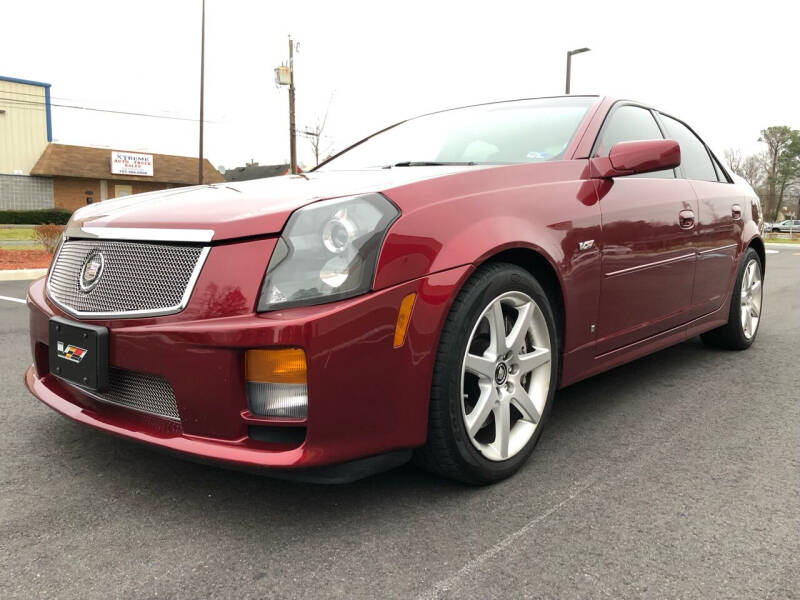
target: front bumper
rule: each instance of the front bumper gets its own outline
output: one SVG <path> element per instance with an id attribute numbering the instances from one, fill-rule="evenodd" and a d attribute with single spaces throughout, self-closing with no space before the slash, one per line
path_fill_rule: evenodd
<path id="1" fill-rule="evenodd" d="M 65 316 L 47 297 L 43 279 L 32 284 L 28 295 L 31 341 L 34 363 L 25 374 L 26 387 L 45 404 L 71 419 L 107 432 L 200 460 L 220 462 L 239 468 L 306 470 L 416 447 L 425 443 L 429 392 L 439 332 L 454 294 L 471 268 L 464 266 L 335 303 L 259 314 L 252 312 L 273 240 L 213 247 L 185 312 L 167 317 L 89 322 L 109 328 L 109 360 L 111 367 L 165 378 L 174 390 L 180 421 L 172 421 L 103 402 L 50 374 L 47 353 L 49 317 Z M 252 416 L 247 409 L 244 375 L 244 353 L 248 348 L 303 347 L 308 361 L 308 417 L 300 421 Z M 400 300 L 412 291 L 418 294 L 404 346 L 393 349 L 393 337 Z M 252 431 L 289 426 L 304 432 L 301 441 L 259 441 Z M 393 465 L 402 452 L 384 464 Z"/>

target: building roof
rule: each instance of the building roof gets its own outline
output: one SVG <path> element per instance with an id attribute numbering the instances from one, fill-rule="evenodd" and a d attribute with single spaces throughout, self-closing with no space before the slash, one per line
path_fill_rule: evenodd
<path id="1" fill-rule="evenodd" d="M 289 173 L 290 164 L 268 165 L 259 165 L 255 164 L 226 170 L 224 174 L 225 180 L 230 182 L 237 181 L 243 181 L 284 175 Z"/>
<path id="2" fill-rule="evenodd" d="M 50 88 L 52 84 L 36 81 L 30 80 L 11 77 L 0 75 L 0 81 L 4 81 L 21 84 Z"/>
<path id="3" fill-rule="evenodd" d="M 31 175 L 73 177 L 110 180 L 143 181 L 191 185 L 197 184 L 198 174 L 197 158 L 159 154 L 153 154 L 153 176 L 111 174 L 111 149 L 49 143 L 31 171 Z M 204 183 L 218 183 L 226 180 L 206 158 L 203 167 Z"/>

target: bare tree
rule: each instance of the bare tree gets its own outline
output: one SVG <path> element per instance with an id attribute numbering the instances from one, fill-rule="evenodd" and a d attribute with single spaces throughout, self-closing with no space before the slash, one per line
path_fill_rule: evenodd
<path id="1" fill-rule="evenodd" d="M 326 150 L 330 148 L 330 143 L 326 141 L 324 137 L 325 119 L 317 121 L 315 125 L 307 128 L 299 133 L 308 138 L 314 157 L 315 166 L 320 165 L 320 155 L 325 155 Z"/>
<path id="2" fill-rule="evenodd" d="M 326 157 L 331 148 L 332 144 L 324 136 L 324 132 L 333 95 L 331 95 L 326 111 L 322 119 L 318 119 L 314 125 L 300 132 L 303 135 L 308 138 L 314 154 L 315 166 L 320 165 L 320 156 Z"/>
<path id="3" fill-rule="evenodd" d="M 764 184 L 765 168 L 765 156 L 762 154 L 755 154 L 747 157 L 743 162 L 741 170 L 738 174 L 748 182 L 754 190 L 760 190 Z"/>
<path id="4" fill-rule="evenodd" d="M 765 161 L 765 157 L 759 154 L 742 157 L 741 150 L 730 148 L 724 151 L 724 155 L 727 163 L 732 171 L 747 181 L 754 190 L 758 191 L 764 181 Z"/>
<path id="5" fill-rule="evenodd" d="M 732 171 L 741 176 L 742 169 L 744 161 L 740 150 L 732 148 L 729 148 L 724 151 L 724 157 L 728 165 Z"/>

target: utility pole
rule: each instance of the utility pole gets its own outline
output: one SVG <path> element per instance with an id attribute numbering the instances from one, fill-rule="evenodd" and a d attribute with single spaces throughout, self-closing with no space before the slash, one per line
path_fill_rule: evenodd
<path id="1" fill-rule="evenodd" d="M 288 65 L 282 64 L 275 69 L 275 81 L 278 86 L 289 85 L 289 123 L 290 145 L 290 174 L 297 174 L 296 139 L 295 114 L 295 96 L 294 79 L 293 58 L 295 47 L 291 36 L 289 36 L 289 61 Z"/>
<path id="2" fill-rule="evenodd" d="M 204 51 L 205 29 L 205 0 L 202 0 L 201 44 L 200 79 L 200 97 L 199 120 L 199 151 L 198 174 L 198 184 L 203 185 L 203 164 L 204 158 L 203 154 L 204 126 Z"/>
<path id="3" fill-rule="evenodd" d="M 571 66 L 571 61 L 572 55 L 587 52 L 591 50 L 588 48 L 579 48 L 581 49 L 571 50 L 567 52 L 566 77 L 566 87 L 565 92 L 568 96 L 570 93 Z"/>
<path id="4" fill-rule="evenodd" d="M 294 44 L 290 35 L 289 38 L 289 75 L 290 79 L 289 84 L 289 116 L 290 138 L 290 170 L 291 174 L 297 174 L 296 144 L 295 117 L 295 98 L 294 75 L 293 62 Z"/>

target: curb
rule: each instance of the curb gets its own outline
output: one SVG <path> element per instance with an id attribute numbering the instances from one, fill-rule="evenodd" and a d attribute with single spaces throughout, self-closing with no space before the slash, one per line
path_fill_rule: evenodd
<path id="1" fill-rule="evenodd" d="M 48 273 L 46 268 L 41 269 L 24 269 L 0 270 L 0 281 L 32 280 L 43 277 Z"/>

